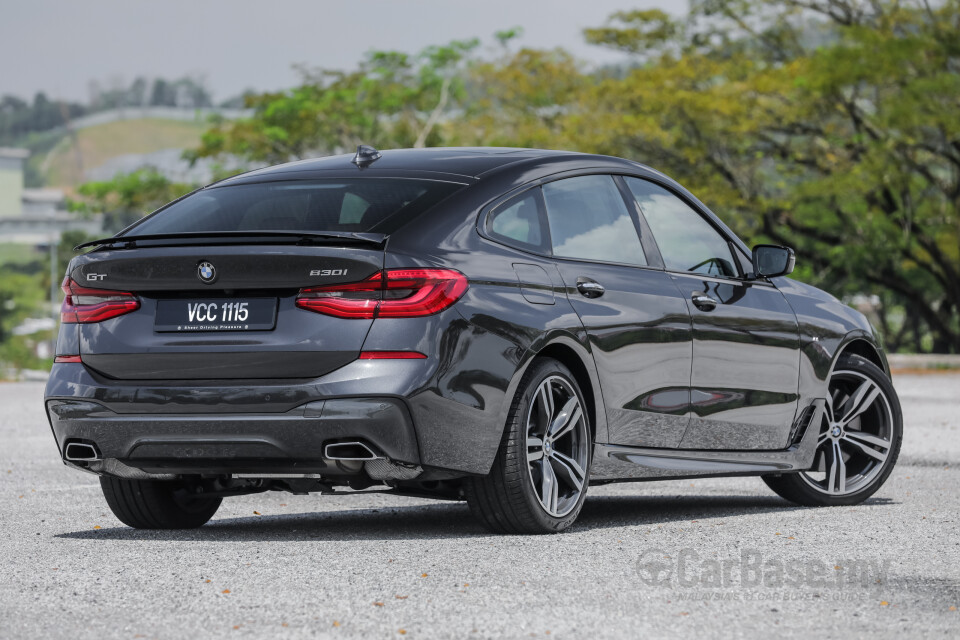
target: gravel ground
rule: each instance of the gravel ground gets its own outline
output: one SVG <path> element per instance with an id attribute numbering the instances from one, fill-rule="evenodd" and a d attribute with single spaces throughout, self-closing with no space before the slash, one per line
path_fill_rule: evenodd
<path id="1" fill-rule="evenodd" d="M 868 502 L 855 508 L 807 509 L 793 506 L 773 495 L 758 478 L 732 478 L 595 487 L 575 528 L 563 535 L 532 537 L 495 536 L 478 527 L 463 504 L 380 496 L 295 496 L 277 493 L 227 499 L 214 520 L 199 531 L 142 533 L 122 526 L 109 512 L 94 477 L 62 467 L 42 411 L 42 384 L 0 384 L 0 551 L 0 638 L 364 637 L 638 637 L 642 635 L 732 637 L 769 635 L 840 637 L 958 636 L 960 615 L 960 374 L 897 377 L 906 417 L 906 437 L 900 461 L 886 485 Z"/>

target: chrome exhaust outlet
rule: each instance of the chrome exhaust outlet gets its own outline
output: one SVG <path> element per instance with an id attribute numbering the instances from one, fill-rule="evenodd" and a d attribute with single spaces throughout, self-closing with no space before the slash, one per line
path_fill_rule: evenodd
<path id="1" fill-rule="evenodd" d="M 324 457 L 329 460 L 352 461 L 365 461 L 381 459 L 382 457 L 374 452 L 367 444 L 357 441 L 351 442 L 328 443 L 324 448 Z"/>
<path id="2" fill-rule="evenodd" d="M 64 454 L 64 458 L 69 461 L 82 462 L 90 462 L 100 460 L 100 455 L 96 448 L 91 444 L 75 442 L 70 442 L 65 447 Z"/>

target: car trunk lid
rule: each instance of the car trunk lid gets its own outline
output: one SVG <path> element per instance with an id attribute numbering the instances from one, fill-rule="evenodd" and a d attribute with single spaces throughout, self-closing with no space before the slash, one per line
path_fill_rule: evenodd
<path id="1" fill-rule="evenodd" d="M 360 318 L 343 319 L 309 312 L 295 306 L 300 288 L 359 281 L 378 273 L 383 267 L 383 248 L 374 243 L 346 241 L 311 245 L 229 243 L 225 245 L 151 246 L 99 250 L 77 258 L 68 276 L 79 288 L 131 293 L 139 300 L 139 308 L 102 321 L 79 324 L 80 354 L 85 365 L 108 378 L 136 380 L 248 379 L 309 378 L 321 376 L 357 358 L 372 320 Z"/>

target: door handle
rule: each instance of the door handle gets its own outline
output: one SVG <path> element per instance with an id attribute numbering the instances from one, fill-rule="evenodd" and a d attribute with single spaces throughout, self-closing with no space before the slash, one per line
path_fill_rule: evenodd
<path id="1" fill-rule="evenodd" d="M 588 278 L 579 277 L 577 281 L 577 289 L 584 297 L 591 298 L 596 298 L 601 296 L 605 293 L 605 288 L 597 282 Z"/>
<path id="2" fill-rule="evenodd" d="M 692 296 L 692 302 L 697 308 L 703 311 L 711 311 L 717 307 L 717 301 L 709 296 L 704 294 L 695 292 Z"/>

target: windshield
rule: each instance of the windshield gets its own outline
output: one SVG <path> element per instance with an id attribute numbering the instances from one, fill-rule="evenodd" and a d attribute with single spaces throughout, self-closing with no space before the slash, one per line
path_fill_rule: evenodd
<path id="1" fill-rule="evenodd" d="M 214 187 L 199 191 L 144 219 L 123 236 L 192 232 L 257 231 L 284 231 L 321 232 L 325 231 L 389 233 L 465 185 L 427 180 L 388 178 L 363 178 L 358 179 L 272 182 Z"/>

